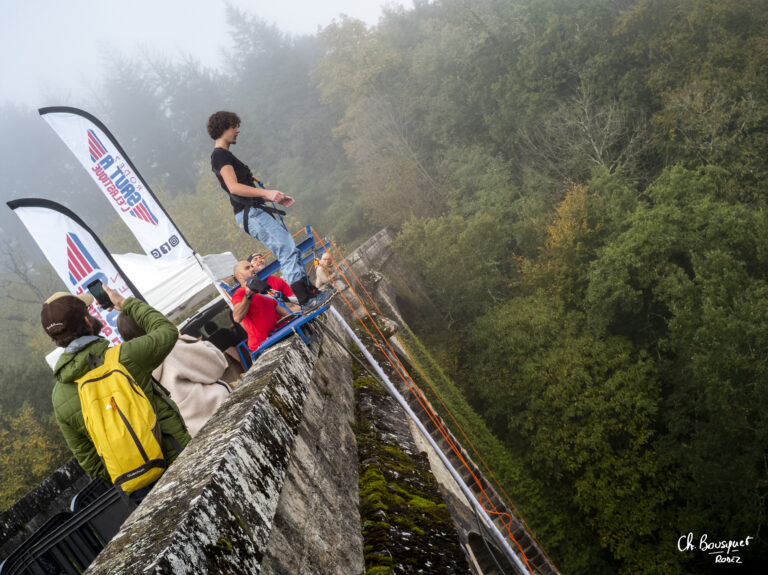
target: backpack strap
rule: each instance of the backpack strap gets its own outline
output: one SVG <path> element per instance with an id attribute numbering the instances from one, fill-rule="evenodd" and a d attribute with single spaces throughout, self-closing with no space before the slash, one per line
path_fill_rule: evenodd
<path id="1" fill-rule="evenodd" d="M 184 420 L 177 405 L 170 400 L 170 392 L 153 377 L 152 376 L 151 380 L 155 389 L 155 394 L 159 396 L 170 407 L 178 414 L 182 422 L 184 422 Z M 165 432 L 162 432 L 163 437 L 167 438 L 178 455 L 179 453 L 180 455 L 183 449 L 181 445 L 175 437 L 169 433 Z"/>
<path id="2" fill-rule="evenodd" d="M 177 454 L 177 456 L 181 454 L 183 450 L 183 448 L 176 438 L 170 433 L 162 432 L 163 437 L 168 439 Z"/>
<path id="3" fill-rule="evenodd" d="M 121 344 L 108 348 L 104 356 L 103 362 L 98 365 L 105 363 L 119 363 L 119 355 L 121 347 Z"/>
<path id="4" fill-rule="evenodd" d="M 86 360 L 89 366 L 89 370 L 93 370 L 103 365 L 104 361 L 98 356 L 90 352 L 87 356 Z"/>

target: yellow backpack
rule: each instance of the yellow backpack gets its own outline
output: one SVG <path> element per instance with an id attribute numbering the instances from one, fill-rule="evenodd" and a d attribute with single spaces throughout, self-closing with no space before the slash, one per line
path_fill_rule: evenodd
<path id="1" fill-rule="evenodd" d="M 119 360 L 120 345 L 107 350 L 103 364 L 98 366 L 90 365 L 93 369 L 76 381 L 83 415 L 88 432 L 114 484 L 129 493 L 151 484 L 161 476 L 166 467 L 159 422 L 153 406 L 142 390 Z M 90 360 L 96 356 L 88 356 Z"/>

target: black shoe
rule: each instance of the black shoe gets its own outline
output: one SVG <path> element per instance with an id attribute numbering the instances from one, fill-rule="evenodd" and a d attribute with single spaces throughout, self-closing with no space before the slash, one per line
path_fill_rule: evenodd
<path id="1" fill-rule="evenodd" d="M 304 278 L 298 281 L 297 281 L 290 285 L 291 288 L 298 301 L 299 305 L 303 306 L 313 297 L 309 292 L 307 284 L 307 280 Z"/>
<path id="2" fill-rule="evenodd" d="M 311 296 L 309 297 L 314 297 L 320 294 L 321 290 L 317 287 L 309 280 L 307 280 L 307 293 Z"/>

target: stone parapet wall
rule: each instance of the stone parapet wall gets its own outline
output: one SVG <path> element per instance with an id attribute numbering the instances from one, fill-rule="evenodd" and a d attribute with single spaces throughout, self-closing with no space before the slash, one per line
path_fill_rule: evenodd
<path id="1" fill-rule="evenodd" d="M 348 355 L 332 339 L 326 337 L 314 368 L 314 373 L 306 400 L 302 419 L 278 505 L 271 534 L 262 566 L 262 573 L 312 573 L 357 574 L 363 571 L 363 547 L 359 511 L 357 445 L 352 427 L 355 411 L 355 397 Z M 342 334 L 327 313 L 325 326 L 331 327 L 339 338 Z"/>
<path id="2" fill-rule="evenodd" d="M 436 313 L 433 303 L 419 281 L 398 261 L 393 252 L 393 245 L 396 239 L 395 233 L 385 227 L 367 240 L 346 258 L 346 264 L 341 270 L 357 292 L 364 305 L 369 306 L 368 294 L 376 302 L 376 306 L 368 311 L 375 312 L 377 307 L 381 314 L 403 326 L 409 323 L 415 311 L 421 307 Z M 366 315 L 361 304 L 347 289 L 342 294 L 358 316 Z M 354 324 L 355 318 L 350 310 L 339 310 Z M 359 287 L 358 279 L 363 285 L 365 291 Z M 340 301 L 339 308 L 345 307 Z"/>
<path id="3" fill-rule="evenodd" d="M 13 505 L 0 515 L 0 561 L 4 558 L 44 523 L 51 516 L 61 511 L 69 509 L 70 501 L 77 492 L 88 484 L 91 478 L 86 475 L 75 459 L 71 459 Z"/>
<path id="4" fill-rule="evenodd" d="M 359 433 L 364 427 L 381 439 L 382 453 L 361 448 L 363 468 L 369 476 L 388 475 L 387 459 L 394 459 L 394 471 L 386 489 L 401 481 L 397 499 L 387 512 L 377 508 L 362 527 L 369 539 L 372 523 L 389 539 L 401 541 L 397 558 L 392 549 L 367 549 L 365 562 L 360 517 L 358 446 L 351 424 L 355 421 L 355 402 L 349 355 L 318 327 L 311 348 L 295 336 L 271 348 L 250 369 L 229 399 L 223 404 L 89 568 L 86 573 L 174 573 L 269 573 L 356 574 L 387 556 L 405 572 L 466 572 L 456 532 L 435 519 L 443 507 L 439 493 L 432 488 L 426 498 L 427 459 L 417 453 L 424 447 L 413 442 L 403 411 L 388 398 L 379 411 L 363 407 L 354 428 Z M 383 229 L 347 259 L 354 272 L 346 274 L 366 306 L 370 304 L 356 277 L 377 303 L 370 308 L 376 322 L 387 332 L 406 324 L 398 304 L 406 300 L 411 307 L 431 304 L 390 252 L 395 235 Z M 346 289 L 332 303 L 355 326 L 357 318 L 345 304 L 361 305 Z M 323 325 L 342 335 L 331 314 L 324 314 Z M 408 515 L 414 509 L 429 521 L 422 525 Z M 376 494 L 369 479 L 365 507 Z M 416 472 L 413 478 L 401 468 Z"/>
<path id="5" fill-rule="evenodd" d="M 392 256 L 391 247 L 395 237 L 394 233 L 386 227 L 368 239 L 353 252 L 347 259 L 347 263 L 354 268 L 356 272 L 365 272 L 369 270 L 379 270 L 383 269 L 386 263 Z"/>
<path id="6" fill-rule="evenodd" d="M 205 573 L 354 573 L 362 571 L 362 548 L 357 507 L 357 469 L 347 462 L 356 458 L 356 447 L 348 425 L 353 416 L 348 359 L 319 333 L 310 348 L 294 337 L 272 348 L 249 370 L 238 387 L 185 450 L 88 570 L 87 574 L 136 573 L 198 574 Z"/>

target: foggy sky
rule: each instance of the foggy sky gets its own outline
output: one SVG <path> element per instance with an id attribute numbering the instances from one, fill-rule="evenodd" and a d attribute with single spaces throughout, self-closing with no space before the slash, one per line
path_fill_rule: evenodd
<path id="1" fill-rule="evenodd" d="M 225 1 L 291 34 L 313 34 L 343 13 L 372 25 L 376 24 L 384 4 L 412 8 L 412 0 L 131 0 L 120 2 L 108 0 L 0 0 L 0 105 L 7 102 L 35 108 L 53 104 L 77 106 L 80 101 L 99 92 L 99 71 L 110 52 L 131 56 L 161 56 L 176 60 L 191 54 L 204 65 L 217 68 L 225 65 L 225 52 L 236 50 L 236 41 L 225 21 Z"/>

